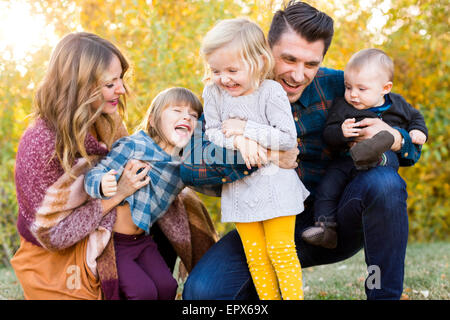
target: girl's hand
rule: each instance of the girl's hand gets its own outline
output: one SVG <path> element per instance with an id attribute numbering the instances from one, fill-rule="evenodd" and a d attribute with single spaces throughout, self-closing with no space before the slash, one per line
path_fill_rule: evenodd
<path id="1" fill-rule="evenodd" d="M 222 131 L 225 135 L 227 138 L 234 135 L 236 136 L 245 134 L 244 133 L 245 127 L 247 122 L 243 120 L 235 119 L 229 119 L 222 122 Z"/>
<path id="2" fill-rule="evenodd" d="M 241 135 L 235 137 L 234 143 L 236 148 L 239 150 L 245 162 L 248 169 L 251 169 L 252 166 L 256 166 L 260 167 L 268 162 L 267 155 L 267 150 L 259 145 L 258 143 L 253 140 L 246 138 Z"/>
<path id="3" fill-rule="evenodd" d="M 426 141 L 426 135 L 421 131 L 416 129 L 409 131 L 409 134 L 413 143 L 416 144 L 423 145 Z"/>
<path id="4" fill-rule="evenodd" d="M 349 118 L 344 121 L 341 126 L 344 137 L 348 138 L 353 137 L 355 137 L 359 136 L 361 129 L 356 127 L 355 118 Z"/>
<path id="5" fill-rule="evenodd" d="M 104 175 L 101 180 L 101 190 L 102 194 L 106 197 L 111 197 L 115 195 L 117 191 L 117 182 L 115 176 L 118 172 L 114 170 L 111 170 L 105 174 Z"/>
<path id="6" fill-rule="evenodd" d="M 118 182 L 117 193 L 121 196 L 122 200 L 134 193 L 138 190 L 146 185 L 150 182 L 150 178 L 147 174 L 150 169 L 150 165 L 144 162 L 137 160 L 132 159 L 128 161 L 120 178 Z M 137 172 L 142 169 L 143 171 Z"/>

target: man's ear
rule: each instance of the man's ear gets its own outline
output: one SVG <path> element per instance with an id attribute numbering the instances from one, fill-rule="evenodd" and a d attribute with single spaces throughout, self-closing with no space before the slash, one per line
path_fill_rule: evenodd
<path id="1" fill-rule="evenodd" d="M 388 81 L 388 83 L 387 81 L 383 87 L 383 94 L 387 94 L 390 93 L 393 86 L 393 83 L 390 81 Z"/>

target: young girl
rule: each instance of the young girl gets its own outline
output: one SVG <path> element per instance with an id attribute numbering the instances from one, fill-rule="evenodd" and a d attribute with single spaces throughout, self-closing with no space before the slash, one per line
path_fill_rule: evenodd
<path id="1" fill-rule="evenodd" d="M 134 134 L 116 141 L 108 155 L 89 171 L 85 179 L 85 190 L 91 197 L 105 199 L 115 195 L 117 188 L 117 180 L 121 175 L 129 158 L 147 162 L 151 168 L 143 180 L 150 182 L 125 199 L 125 206 L 131 213 L 117 220 L 115 226 L 114 243 L 116 251 L 119 286 L 122 294 L 128 299 L 165 300 L 174 299 L 177 288 L 177 284 L 157 248 L 149 232 L 152 224 L 165 213 L 171 203 L 184 187 L 179 174 L 179 162 L 176 158 L 178 153 L 189 141 L 202 111 L 202 106 L 199 100 L 190 90 L 183 88 L 170 88 L 158 94 L 152 102 L 140 130 Z"/>
<path id="2" fill-rule="evenodd" d="M 207 64 L 206 77 L 207 84 L 204 89 L 203 95 L 205 106 L 206 134 L 209 140 L 218 145 L 231 149 L 239 149 L 248 167 L 266 162 L 266 149 L 279 150 L 287 150 L 296 146 L 296 131 L 289 101 L 284 90 L 277 82 L 265 79 L 273 67 L 274 62 L 268 44 L 262 31 L 255 23 L 243 18 L 223 20 L 205 35 L 201 50 Z M 260 299 L 303 299 L 302 278 L 301 266 L 297 256 L 294 240 L 295 217 L 304 210 L 303 201 L 309 194 L 294 170 L 281 169 L 273 164 L 268 164 L 245 178 L 222 187 L 222 222 L 234 222 L 241 238 L 251 274 Z"/>

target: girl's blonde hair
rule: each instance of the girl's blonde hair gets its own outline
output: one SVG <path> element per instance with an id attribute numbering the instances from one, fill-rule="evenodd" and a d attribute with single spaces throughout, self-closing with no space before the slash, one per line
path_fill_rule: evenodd
<path id="1" fill-rule="evenodd" d="M 171 105 L 189 106 L 197 113 L 199 118 L 202 113 L 202 105 L 199 99 L 193 92 L 186 88 L 180 87 L 173 87 L 164 90 L 157 95 L 152 101 L 147 111 L 144 119 L 137 128 L 137 130 L 143 130 L 157 143 L 169 144 L 169 140 L 164 135 L 161 128 L 161 115 L 166 108 Z"/>
<path id="2" fill-rule="evenodd" d="M 223 20 L 216 24 L 206 35 L 203 40 L 201 48 L 201 53 L 204 58 L 205 63 L 209 56 L 216 50 L 230 44 L 236 49 L 239 55 L 247 66 L 249 70 L 252 83 L 252 88 L 257 88 L 264 79 L 270 77 L 274 66 L 274 60 L 269 45 L 263 32 L 257 24 L 246 18 L 236 18 L 232 19 Z M 203 80 L 207 82 L 211 80 L 211 72 L 206 63 L 205 64 L 205 75 Z"/>
<path id="3" fill-rule="evenodd" d="M 80 155 L 90 163 L 85 146 L 85 139 L 89 130 L 99 117 L 105 117 L 110 126 L 112 138 L 116 129 L 111 117 L 102 113 L 102 107 L 95 110 L 90 106 L 93 102 L 102 98 L 101 89 L 105 82 L 111 79 L 103 78 L 114 56 L 120 60 L 122 71 L 121 78 L 130 66 L 120 50 L 110 42 L 92 33 L 80 32 L 66 35 L 57 45 L 52 54 L 45 77 L 39 86 L 35 95 L 34 108 L 34 117 L 43 119 L 56 132 L 55 153 L 65 172 L 69 172 L 74 160 Z M 125 114 L 126 100 L 123 96 L 123 101 L 119 101 L 118 109 L 121 116 Z M 109 145 L 113 141 L 105 141 Z"/>

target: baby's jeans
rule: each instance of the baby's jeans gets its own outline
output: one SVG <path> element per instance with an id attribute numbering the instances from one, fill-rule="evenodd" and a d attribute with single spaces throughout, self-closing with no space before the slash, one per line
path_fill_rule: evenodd
<path id="1" fill-rule="evenodd" d="M 280 300 L 281 296 L 285 300 L 303 300 L 302 275 L 301 266 L 297 254 L 294 239 L 295 223 L 296 215 L 279 217 L 259 222 L 241 223 L 236 223 L 236 228 L 241 238 L 252 278 L 258 294 L 261 300 Z"/>
<path id="2" fill-rule="evenodd" d="M 174 300 L 177 288 L 177 282 L 173 277 L 169 268 L 160 254 L 156 244 L 151 235 L 139 234 L 141 235 L 127 235 L 119 233 L 114 233 L 114 245 L 116 253 L 116 259 L 121 297 L 128 300 Z"/>
<path id="3" fill-rule="evenodd" d="M 316 190 L 314 209 L 314 217 L 316 222 L 336 222 L 336 217 L 339 201 L 343 192 L 348 184 L 361 172 L 357 170 L 351 157 L 347 156 L 338 158 L 330 165 Z M 398 155 L 392 151 L 385 151 L 384 156 L 385 162 L 382 166 L 388 166 L 398 170 L 399 166 Z"/>

